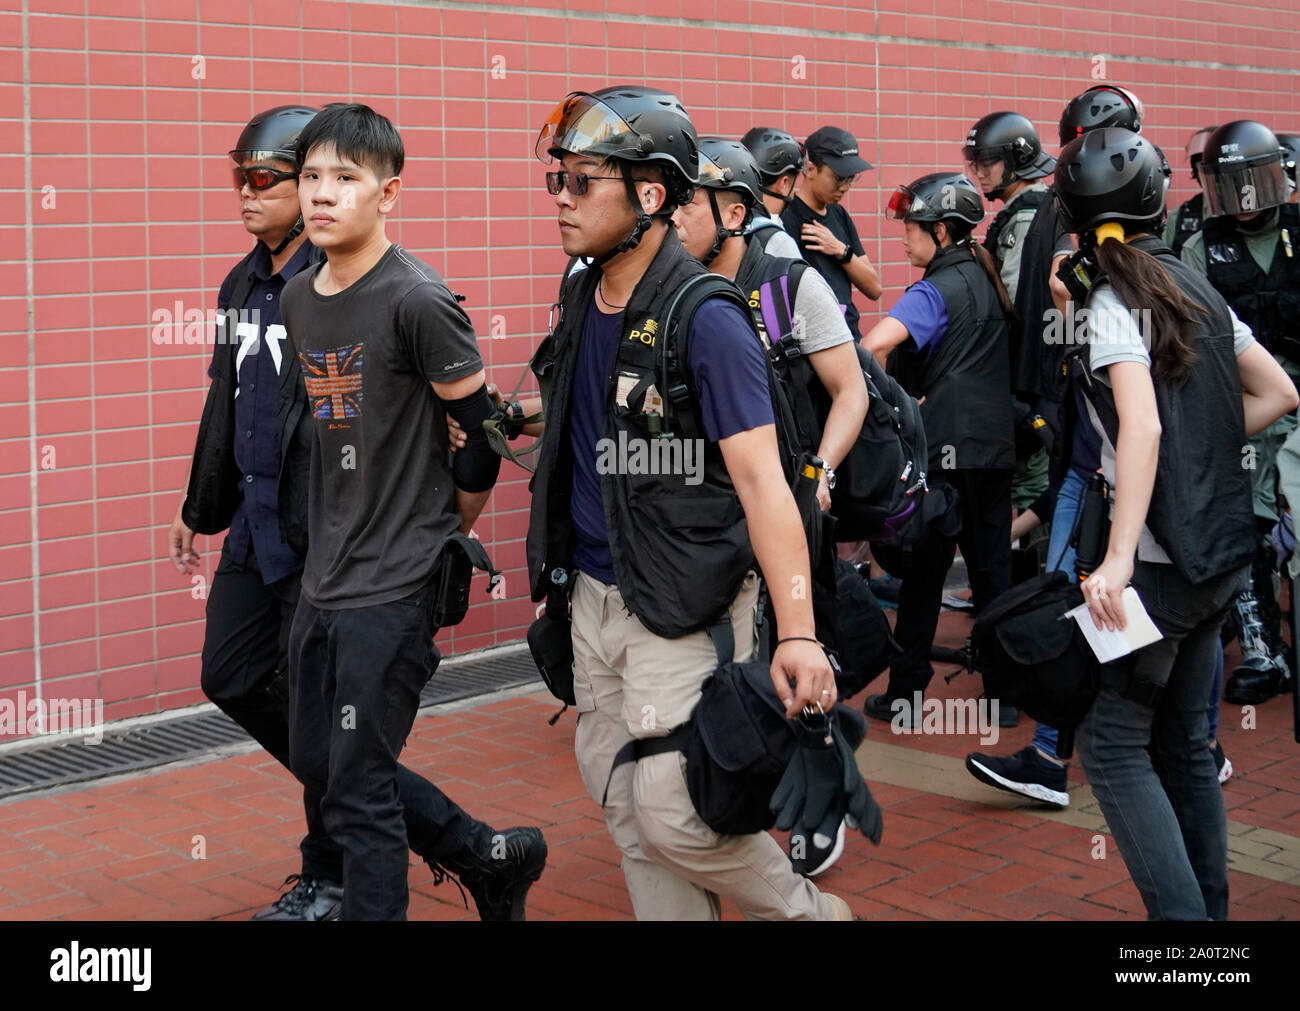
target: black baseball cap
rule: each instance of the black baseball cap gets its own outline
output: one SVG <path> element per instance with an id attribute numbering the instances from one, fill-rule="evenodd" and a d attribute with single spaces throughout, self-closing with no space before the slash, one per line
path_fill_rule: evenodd
<path id="1" fill-rule="evenodd" d="M 848 131 L 829 125 L 820 128 L 808 137 L 805 146 L 808 156 L 816 163 L 826 165 L 839 176 L 850 176 L 875 167 L 860 157 L 857 140 Z"/>

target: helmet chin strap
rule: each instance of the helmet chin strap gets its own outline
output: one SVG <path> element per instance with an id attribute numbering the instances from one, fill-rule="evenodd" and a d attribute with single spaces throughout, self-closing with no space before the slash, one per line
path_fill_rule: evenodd
<path id="1" fill-rule="evenodd" d="M 602 266 L 613 258 L 636 247 L 644 234 L 651 226 L 653 219 L 642 210 L 633 181 L 630 167 L 624 162 L 620 161 L 620 167 L 628 200 L 637 214 L 637 221 L 630 234 L 609 251 L 589 261 L 589 266 Z"/>
<path id="2" fill-rule="evenodd" d="M 782 201 L 783 206 L 787 206 L 793 201 L 793 190 L 788 194 L 781 193 L 769 188 L 762 187 L 760 193 L 773 197 Z"/>
<path id="3" fill-rule="evenodd" d="M 305 225 L 303 218 L 300 214 L 296 222 L 290 229 L 276 248 L 270 251 L 272 256 L 278 255 L 296 238 L 303 232 Z"/>
<path id="4" fill-rule="evenodd" d="M 727 229 L 723 224 L 715 194 L 712 189 L 706 190 L 715 226 L 715 237 L 712 247 L 705 256 L 701 258 L 701 262 L 705 267 L 709 266 L 720 253 L 725 242 L 732 237 L 743 235 L 743 230 Z"/>

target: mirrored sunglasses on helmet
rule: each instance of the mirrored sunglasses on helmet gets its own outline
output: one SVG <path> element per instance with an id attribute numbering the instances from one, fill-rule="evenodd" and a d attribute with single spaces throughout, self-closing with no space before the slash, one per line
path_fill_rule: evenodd
<path id="1" fill-rule="evenodd" d="M 298 172 L 283 171 L 263 166 L 254 166 L 246 169 L 235 164 L 232 168 L 232 175 L 235 188 L 241 190 L 246 183 L 253 191 L 266 190 L 285 180 L 298 178 Z"/>

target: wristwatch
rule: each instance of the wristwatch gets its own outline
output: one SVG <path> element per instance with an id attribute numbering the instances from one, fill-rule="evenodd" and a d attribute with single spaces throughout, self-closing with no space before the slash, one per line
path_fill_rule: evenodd
<path id="1" fill-rule="evenodd" d="M 844 252 L 841 256 L 837 258 L 837 262 L 844 264 L 848 263 L 853 257 L 852 248 L 846 243 Z"/>

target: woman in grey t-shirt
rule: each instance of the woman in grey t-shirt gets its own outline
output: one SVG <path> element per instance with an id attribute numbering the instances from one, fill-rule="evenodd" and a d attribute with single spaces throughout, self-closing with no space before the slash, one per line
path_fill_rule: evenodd
<path id="1" fill-rule="evenodd" d="M 1123 596 L 1130 582 L 1162 638 L 1103 668 L 1100 694 L 1077 731 L 1081 761 L 1151 919 L 1226 919 L 1228 897 L 1226 819 L 1214 761 L 1205 745 L 1208 731 L 1205 702 L 1213 676 L 1220 627 L 1254 552 L 1249 480 L 1240 465 L 1247 433 L 1261 429 L 1297 404 L 1296 391 L 1281 367 L 1248 336 L 1216 291 L 1156 238 L 1164 208 L 1161 161 L 1149 142 L 1126 130 L 1108 127 L 1078 138 L 1061 151 L 1055 187 L 1064 222 L 1081 240 L 1070 265 L 1089 282 L 1073 293 L 1084 305 L 1089 336 L 1082 380 L 1089 405 L 1088 418 L 1103 436 L 1102 467 L 1115 490 L 1111 530 L 1104 560 L 1080 586 L 1097 628 L 1123 629 L 1138 611 Z"/>

